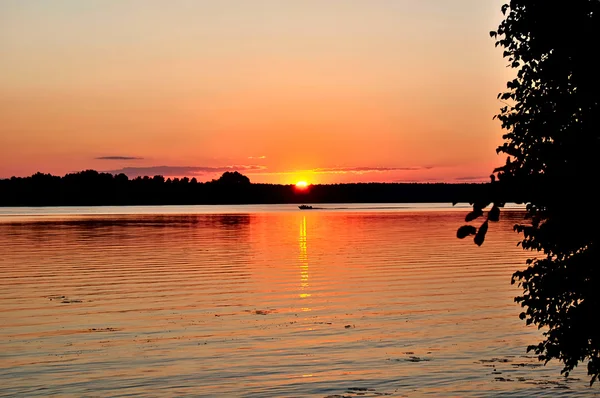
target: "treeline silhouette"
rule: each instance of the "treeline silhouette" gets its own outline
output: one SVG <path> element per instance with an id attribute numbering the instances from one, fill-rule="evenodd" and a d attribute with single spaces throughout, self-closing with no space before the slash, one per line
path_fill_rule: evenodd
<path id="1" fill-rule="evenodd" d="M 162 176 L 129 178 L 124 174 L 113 175 L 92 170 L 68 174 L 63 177 L 37 173 L 29 177 L 15 177 L 0 180 L 0 206 L 89 206 L 112 205 L 167 205 L 200 204 L 271 204 L 294 203 L 401 203 L 436 202 L 440 203 L 467 202 L 471 198 L 485 194 L 490 184 L 474 183 L 359 183 L 311 185 L 305 190 L 299 190 L 293 185 L 263 184 L 250 183 L 248 178 L 237 172 L 226 172 L 219 179 L 206 182 L 199 182 L 194 178 L 180 178 L 166 179 Z"/>

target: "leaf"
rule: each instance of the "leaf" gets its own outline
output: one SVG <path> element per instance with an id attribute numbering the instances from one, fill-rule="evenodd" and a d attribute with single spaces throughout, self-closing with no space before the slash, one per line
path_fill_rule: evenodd
<path id="1" fill-rule="evenodd" d="M 460 227 L 457 231 L 457 238 L 462 239 L 463 239 L 468 236 L 476 234 L 477 230 L 474 226 L 469 225 L 465 225 Z"/>
<path id="2" fill-rule="evenodd" d="M 482 210 L 478 209 L 476 209 L 466 215 L 465 220 L 466 222 L 470 222 L 483 215 L 483 214 Z"/>
<path id="3" fill-rule="evenodd" d="M 478 201 L 474 203 L 473 202 L 473 206 L 474 210 L 478 210 L 480 211 L 482 210 L 491 204 L 491 202 L 489 201 Z"/>
<path id="4" fill-rule="evenodd" d="M 494 222 L 498 222 L 499 221 L 500 213 L 500 208 L 495 205 L 493 205 L 493 206 L 488 213 L 487 220 Z"/>
<path id="5" fill-rule="evenodd" d="M 474 238 L 474 242 L 479 246 L 481 246 L 485 240 L 485 236 L 487 232 L 488 228 L 488 221 L 486 220 L 481 226 L 477 232 L 477 233 Z"/>

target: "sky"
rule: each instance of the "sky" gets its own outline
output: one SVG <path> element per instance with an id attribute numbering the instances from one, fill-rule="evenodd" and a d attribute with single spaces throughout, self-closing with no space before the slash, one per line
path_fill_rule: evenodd
<path id="1" fill-rule="evenodd" d="M 463 182 L 488 180 L 493 168 L 504 163 L 494 150 L 502 141 L 500 124 L 492 118 L 503 104 L 495 98 L 512 74 L 488 33 L 503 19 L 500 9 L 505 0 L 138 0 L 2 0 L 0 4 L 0 178 L 30 175 L 38 171 L 58 175 L 90 169 L 134 176 L 196 177 L 199 182 L 219 177 L 223 172 L 237 170 L 255 182 L 290 184 L 302 180 L 313 183 L 378 182 Z"/>

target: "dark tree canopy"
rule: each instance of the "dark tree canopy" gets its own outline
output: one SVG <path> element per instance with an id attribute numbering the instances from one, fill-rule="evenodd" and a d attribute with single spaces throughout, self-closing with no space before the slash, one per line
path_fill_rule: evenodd
<path id="1" fill-rule="evenodd" d="M 217 183 L 230 184 L 250 184 L 250 179 L 237 171 L 233 171 L 235 172 L 224 172 L 218 180 L 216 180 Z"/>
<path id="2" fill-rule="evenodd" d="M 457 201 L 466 202 L 471 197 L 478 195 L 490 188 L 490 184 L 461 183 L 457 184 L 431 183 L 369 183 L 313 185 L 305 191 L 299 191 L 292 185 L 250 183 L 249 178 L 237 172 L 226 172 L 219 179 L 208 182 L 198 182 L 196 178 L 165 178 L 161 175 L 138 177 L 130 179 L 124 174 L 113 175 L 92 170 L 86 170 L 81 172 L 68 174 L 62 177 L 48 174 L 37 173 L 29 177 L 13 177 L 9 179 L 0 179 L 0 206 L 93 206 L 116 205 L 176 205 L 241 204 L 308 203 L 415 203 L 434 202 L 445 203 Z"/>
<path id="3" fill-rule="evenodd" d="M 491 195 L 475 202 L 466 222 L 483 215 L 483 209 L 493 203 L 488 220 L 495 221 L 507 192 L 516 193 L 520 203 L 526 203 L 526 217 L 523 224 L 515 226 L 515 230 L 523 234 L 522 247 L 533 252 L 534 257 L 527 261 L 528 268 L 513 275 L 513 280 L 523 288 L 523 295 L 515 299 L 524 309 L 521 318 L 544 329 L 544 340 L 537 345 L 528 347 L 543 361 L 558 359 L 564 364 L 563 372 L 567 374 L 581 362 L 586 362 L 592 385 L 600 373 L 600 329 L 595 325 L 600 307 L 599 230 L 600 213 L 594 209 L 598 199 L 596 162 L 600 147 L 600 68 L 595 60 L 600 38 L 600 0 L 573 0 L 566 2 L 542 0 L 514 0 L 502 7 L 505 18 L 496 31 L 489 33 L 504 50 L 504 56 L 516 73 L 515 79 L 507 83 L 507 91 L 497 96 L 505 103 L 497 117 L 505 130 L 504 143 L 496 150 L 509 156 L 505 164 L 493 171 Z M 456 234 L 462 238 L 474 234 L 477 245 L 483 243 L 487 226 L 487 219 L 479 229 L 469 226 L 461 227 Z"/>

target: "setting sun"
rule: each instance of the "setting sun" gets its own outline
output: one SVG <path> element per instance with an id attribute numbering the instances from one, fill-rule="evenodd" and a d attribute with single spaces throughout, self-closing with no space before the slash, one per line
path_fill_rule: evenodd
<path id="1" fill-rule="evenodd" d="M 309 184 L 305 181 L 298 181 L 295 185 L 297 189 L 306 189 L 308 185 Z"/>

